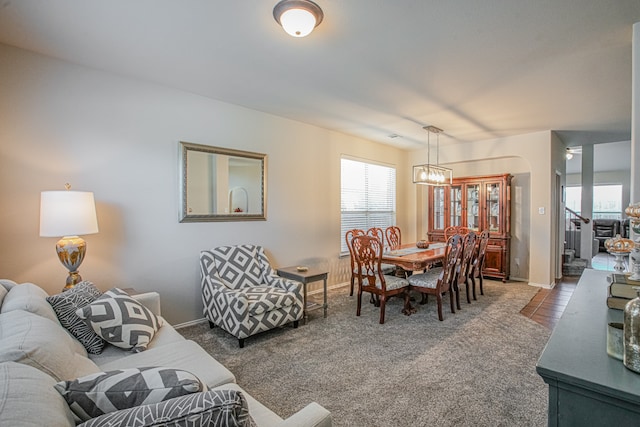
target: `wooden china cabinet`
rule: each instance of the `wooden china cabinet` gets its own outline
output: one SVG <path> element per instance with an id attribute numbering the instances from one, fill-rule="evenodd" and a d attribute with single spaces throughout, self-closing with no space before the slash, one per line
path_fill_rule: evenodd
<path id="1" fill-rule="evenodd" d="M 429 187 L 428 196 L 429 200 L 428 235 L 429 240 L 444 242 L 444 230 L 450 226 L 463 226 L 477 233 L 486 229 L 490 230 L 490 239 L 487 247 L 483 272 L 484 276 L 501 279 L 505 281 L 509 278 L 510 270 L 510 248 L 511 182 L 512 176 L 508 174 L 455 178 L 451 186 Z"/>

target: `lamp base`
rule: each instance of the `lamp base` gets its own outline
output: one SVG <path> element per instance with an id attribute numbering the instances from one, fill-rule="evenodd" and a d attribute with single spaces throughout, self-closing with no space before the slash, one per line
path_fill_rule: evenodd
<path id="1" fill-rule="evenodd" d="M 86 255 L 86 242 L 81 237 L 75 236 L 65 236 L 58 241 L 56 245 L 56 251 L 60 261 L 69 271 L 69 275 L 66 280 L 66 284 L 62 291 L 70 289 L 83 280 L 78 271 L 78 269 Z"/>

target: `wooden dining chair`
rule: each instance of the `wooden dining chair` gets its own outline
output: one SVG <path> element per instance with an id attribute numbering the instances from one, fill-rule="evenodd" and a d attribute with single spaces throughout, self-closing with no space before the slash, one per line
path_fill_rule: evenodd
<path id="1" fill-rule="evenodd" d="M 444 293 L 449 293 L 450 305 L 451 313 L 455 313 L 453 289 L 453 282 L 455 278 L 457 265 L 460 258 L 458 253 L 463 249 L 459 242 L 455 237 L 460 235 L 453 235 L 447 242 L 447 246 L 446 253 L 442 268 L 436 268 L 428 270 L 425 273 L 415 274 L 409 277 L 410 290 L 414 290 L 424 295 L 421 304 L 426 304 L 428 295 L 436 295 L 438 317 L 440 321 L 443 321 L 442 299 Z"/>
<path id="2" fill-rule="evenodd" d="M 351 264 L 350 273 L 350 296 L 353 296 L 355 280 L 357 275 L 357 266 L 355 260 L 355 256 L 353 250 L 352 241 L 355 236 L 361 235 L 365 235 L 364 230 L 358 229 L 348 230 L 345 234 L 345 239 L 350 255 L 350 266 Z"/>
<path id="3" fill-rule="evenodd" d="M 381 228 L 377 227 L 373 227 L 366 230 L 366 235 L 375 237 L 381 241 L 383 245 L 383 252 L 389 251 L 389 246 L 385 244 L 385 232 Z M 395 265 L 383 263 L 382 268 L 384 274 L 395 274 L 396 270 L 397 270 Z"/>
<path id="4" fill-rule="evenodd" d="M 482 271 L 484 267 L 486 251 L 488 244 L 490 234 L 489 230 L 483 230 L 478 238 L 478 242 L 475 257 L 472 261 L 471 267 L 470 278 L 472 283 L 472 287 L 474 299 L 476 299 L 476 285 L 475 278 L 478 277 L 480 294 L 484 296 L 483 287 L 483 275 Z"/>
<path id="5" fill-rule="evenodd" d="M 476 233 L 472 231 L 465 235 L 462 241 L 462 254 L 460 257 L 460 261 L 456 269 L 456 276 L 454 280 L 454 289 L 457 309 L 461 309 L 460 304 L 460 286 L 464 284 L 466 293 L 467 301 L 470 305 L 471 301 L 470 292 L 470 279 L 469 275 L 472 257 L 475 249 L 476 241 Z"/>
<path id="6" fill-rule="evenodd" d="M 402 243 L 401 232 L 400 228 L 396 226 L 391 226 L 386 228 L 385 233 L 388 245 L 390 250 L 394 250 L 399 249 Z"/>
<path id="7" fill-rule="evenodd" d="M 459 226 L 450 226 L 446 228 L 445 227 L 444 234 L 445 240 L 448 241 L 449 237 L 450 237 L 456 234 L 459 234 L 463 236 L 469 233 L 469 229 L 467 227 Z"/>
<path id="8" fill-rule="evenodd" d="M 364 235 L 354 237 L 352 241 L 358 272 L 357 316 L 361 315 L 361 308 L 362 292 L 369 292 L 379 298 L 380 315 L 379 323 L 384 325 L 386 300 L 390 297 L 400 295 L 405 298 L 405 307 L 409 305 L 409 296 L 408 291 L 409 283 L 406 279 L 394 276 L 383 274 L 382 269 L 381 262 L 383 250 L 383 244 L 381 240 L 376 237 Z"/>

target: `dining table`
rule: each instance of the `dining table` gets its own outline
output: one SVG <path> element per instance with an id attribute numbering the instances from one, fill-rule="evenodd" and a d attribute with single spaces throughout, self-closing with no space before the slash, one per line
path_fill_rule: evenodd
<path id="1" fill-rule="evenodd" d="M 381 262 L 387 264 L 392 264 L 404 270 L 409 274 L 414 271 L 418 271 L 425 270 L 433 264 L 442 261 L 445 256 L 446 247 L 445 243 L 439 242 L 434 242 L 429 244 L 429 248 L 418 248 L 415 243 L 403 244 L 399 248 L 392 250 L 383 252 Z"/>
<path id="2" fill-rule="evenodd" d="M 418 248 L 415 243 L 404 244 L 393 250 L 383 252 L 381 262 L 385 264 L 394 264 L 398 270 L 396 274 L 410 275 L 415 271 L 423 271 L 429 268 L 435 263 L 443 261 L 446 253 L 446 244 L 441 242 L 431 242 L 427 248 Z M 416 312 L 416 309 L 411 305 L 408 293 L 405 296 L 405 303 L 403 307 L 402 313 L 408 316 Z"/>

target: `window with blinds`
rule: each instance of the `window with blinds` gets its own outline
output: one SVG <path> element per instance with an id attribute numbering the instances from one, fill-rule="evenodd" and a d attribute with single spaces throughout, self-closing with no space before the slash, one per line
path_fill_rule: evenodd
<path id="1" fill-rule="evenodd" d="M 396 223 L 396 172 L 395 168 L 378 164 L 342 158 L 341 163 L 341 253 L 348 253 L 348 249 L 344 238 L 346 231 L 356 228 L 366 230 L 372 227 L 378 227 L 384 229 Z"/>

